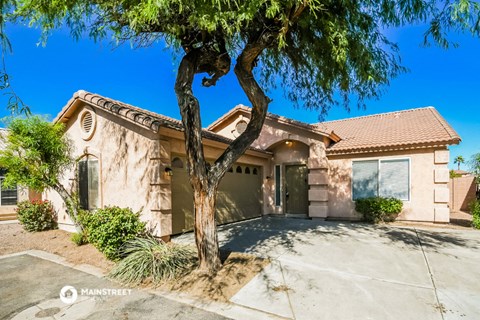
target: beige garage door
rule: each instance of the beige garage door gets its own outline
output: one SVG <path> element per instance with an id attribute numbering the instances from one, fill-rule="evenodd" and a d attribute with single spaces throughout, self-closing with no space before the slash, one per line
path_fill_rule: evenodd
<path id="1" fill-rule="evenodd" d="M 227 172 L 220 184 L 217 196 L 217 210 L 216 214 L 217 224 L 222 224 L 260 216 L 262 212 L 262 194 L 261 190 L 262 176 L 260 167 L 239 164 L 233 166 L 229 173 Z M 177 156 L 172 162 L 173 175 L 172 178 L 172 210 L 173 234 L 177 234 L 186 231 L 192 230 L 194 225 L 193 210 L 193 195 L 191 187 L 188 180 L 188 176 L 185 166 L 185 160 Z"/>

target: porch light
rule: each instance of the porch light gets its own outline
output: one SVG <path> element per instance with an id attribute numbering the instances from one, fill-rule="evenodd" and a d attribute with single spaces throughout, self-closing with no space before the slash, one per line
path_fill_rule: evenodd
<path id="1" fill-rule="evenodd" d="M 166 176 L 173 176 L 173 171 L 170 167 L 166 167 L 164 170 Z"/>

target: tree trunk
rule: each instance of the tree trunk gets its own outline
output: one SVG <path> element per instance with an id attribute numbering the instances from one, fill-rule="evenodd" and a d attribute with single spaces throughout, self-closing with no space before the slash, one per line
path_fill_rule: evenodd
<path id="1" fill-rule="evenodd" d="M 198 250 L 199 264 L 199 271 L 209 273 L 214 272 L 220 269 L 221 265 L 215 217 L 216 195 L 216 189 L 211 191 L 199 190 L 194 190 L 195 231 L 195 238 Z"/>
<path id="2" fill-rule="evenodd" d="M 78 210 L 77 203 L 67 191 L 61 184 L 58 184 L 52 187 L 57 192 L 64 202 L 66 206 L 66 211 L 71 220 L 74 222 L 75 226 L 81 230 L 83 230 L 83 228 L 79 222 L 78 221 Z"/>
<path id="3" fill-rule="evenodd" d="M 215 218 L 215 206 L 217 189 L 221 180 L 228 169 L 246 150 L 259 135 L 266 117 L 269 100 L 254 78 L 252 70 L 258 57 L 266 47 L 270 46 L 274 38 L 271 34 L 264 35 L 252 43 L 247 44 L 242 54 L 238 57 L 235 72 L 241 86 L 252 104 L 251 116 L 245 132 L 231 143 L 213 165 L 209 165 L 205 159 L 202 141 L 202 131 L 199 102 L 194 95 L 192 89 L 193 80 L 196 73 L 206 72 L 213 76 L 209 79 L 202 80 L 204 86 L 214 85 L 221 76 L 227 73 L 230 67 L 230 58 L 225 50 L 212 50 L 207 47 L 195 49 L 189 49 L 179 65 L 175 88 L 184 131 L 187 166 L 190 182 L 194 192 L 194 208 L 195 220 L 194 229 L 199 261 L 199 270 L 213 275 L 221 266 Z"/>

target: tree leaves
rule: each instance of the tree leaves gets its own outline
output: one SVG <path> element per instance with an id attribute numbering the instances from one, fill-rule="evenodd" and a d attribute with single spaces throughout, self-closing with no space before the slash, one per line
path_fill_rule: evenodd
<path id="1" fill-rule="evenodd" d="M 238 56 L 249 40 L 260 37 L 276 29 L 276 38 L 271 47 L 261 56 L 260 73 L 264 86 L 282 85 L 286 96 L 296 105 L 319 110 L 324 113 L 333 105 L 341 103 L 348 108 L 352 97 L 356 99 L 359 107 L 363 106 L 365 99 L 378 98 L 390 79 L 407 70 L 401 65 L 398 49 L 383 33 L 384 28 L 416 23 L 430 23 L 425 33 L 424 44 L 429 45 L 431 41 L 446 48 L 453 44 L 446 38 L 450 31 L 466 31 L 478 36 L 480 32 L 480 4 L 474 1 L 466 0 L 447 1 L 407 0 L 358 1 L 352 0 L 253 0 L 249 1 L 229 0 L 92 0 L 20 0 L 16 15 L 32 25 L 40 26 L 46 35 L 52 29 L 64 24 L 70 28 L 74 39 L 84 35 L 97 39 L 113 36 L 117 41 L 131 41 L 138 46 L 148 46 L 161 38 L 174 48 L 198 48 L 204 46 L 213 46 L 218 41 L 224 42 L 232 57 Z"/>

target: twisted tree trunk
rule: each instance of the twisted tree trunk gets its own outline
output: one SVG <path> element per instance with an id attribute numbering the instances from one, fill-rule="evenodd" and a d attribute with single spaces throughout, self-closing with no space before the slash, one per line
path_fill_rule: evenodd
<path id="1" fill-rule="evenodd" d="M 187 167 L 194 196 L 194 212 L 195 218 L 194 229 L 199 261 L 199 270 L 213 275 L 221 266 L 215 217 L 216 196 L 219 183 L 227 171 L 238 158 L 244 153 L 254 140 L 258 138 L 265 120 L 270 99 L 266 96 L 254 78 L 253 71 L 257 59 L 264 49 L 271 45 L 274 38 L 272 34 L 264 33 L 257 39 L 247 44 L 237 60 L 235 73 L 241 86 L 252 104 L 251 118 L 244 133 L 232 142 L 212 166 L 208 165 L 205 159 L 202 142 L 202 129 L 200 115 L 200 105 L 193 93 L 192 86 L 195 74 L 205 72 L 212 76 L 210 79 L 204 78 L 202 84 L 207 87 L 215 84 L 218 79 L 230 70 L 230 58 L 224 48 L 220 50 L 214 50 L 204 47 L 196 49 L 189 48 L 181 61 L 178 71 L 175 88 L 183 124 L 187 159 Z"/>

